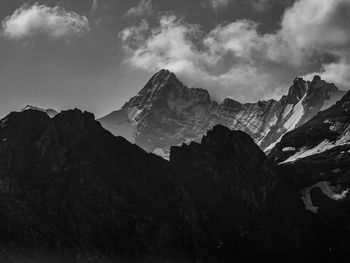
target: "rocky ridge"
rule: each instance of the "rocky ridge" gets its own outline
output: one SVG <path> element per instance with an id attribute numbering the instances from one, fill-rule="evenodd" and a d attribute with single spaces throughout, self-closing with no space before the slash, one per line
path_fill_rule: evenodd
<path id="1" fill-rule="evenodd" d="M 45 109 L 37 107 L 31 105 L 27 105 L 26 107 L 21 110 L 22 111 L 31 110 L 35 110 L 39 111 L 44 112 L 50 117 L 52 118 L 59 113 L 56 110 L 52 109 Z"/>
<path id="2" fill-rule="evenodd" d="M 103 126 L 114 134 L 124 136 L 147 151 L 159 153 L 161 155 L 169 156 L 170 147 L 194 140 L 199 141 L 204 134 L 215 125 L 220 124 L 235 130 L 240 130 L 248 133 L 263 150 L 270 151 L 286 132 L 290 131 L 308 121 L 320 111 L 330 106 L 345 94 L 334 85 L 321 80 L 317 75 L 312 82 L 307 82 L 300 78 L 295 79 L 287 94 L 278 101 L 273 100 L 242 104 L 228 97 L 221 104 L 211 100 L 209 93 L 205 89 L 188 88 L 179 81 L 174 74 L 166 70 L 161 70 L 152 77 L 142 90 L 119 110 L 99 120 Z"/>

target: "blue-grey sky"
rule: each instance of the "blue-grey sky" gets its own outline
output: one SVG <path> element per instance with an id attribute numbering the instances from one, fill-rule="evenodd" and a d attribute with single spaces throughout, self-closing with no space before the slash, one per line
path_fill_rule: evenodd
<path id="1" fill-rule="evenodd" d="M 220 100 L 227 96 L 243 102 L 279 97 L 284 93 L 294 78 L 298 76 L 309 78 L 318 73 L 329 82 L 334 82 L 343 89 L 349 89 L 350 77 L 350 0 L 136 0 L 0 0 L 0 17 L 1 21 L 0 46 L 0 117 L 13 110 L 18 110 L 29 104 L 46 108 L 64 109 L 76 107 L 93 112 L 99 117 L 121 107 L 128 99 L 136 94 L 155 71 L 164 68 L 174 71 L 185 84 L 208 89 L 213 98 Z"/>

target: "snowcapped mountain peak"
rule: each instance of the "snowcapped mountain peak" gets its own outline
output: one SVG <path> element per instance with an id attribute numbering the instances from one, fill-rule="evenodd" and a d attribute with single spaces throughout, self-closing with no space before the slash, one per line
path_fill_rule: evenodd
<path id="1" fill-rule="evenodd" d="M 131 106 L 136 106 L 139 110 L 144 108 L 148 106 L 158 100 L 160 100 L 170 92 L 175 89 L 180 90 L 184 90 L 184 85 L 176 78 L 175 74 L 167 70 L 161 70 L 154 74 L 151 78 L 136 96 L 132 98 L 129 102 L 124 105 L 123 108 L 127 108 Z"/>
<path id="2" fill-rule="evenodd" d="M 21 111 L 32 110 L 34 110 L 44 112 L 50 117 L 52 118 L 59 113 L 56 110 L 52 109 L 45 109 L 30 105 L 28 105 L 21 110 Z"/>
<path id="3" fill-rule="evenodd" d="M 28 105 L 21 110 L 22 111 L 30 110 L 34 110 L 43 111 L 41 112 L 46 111 L 44 109 L 30 105 Z"/>
<path id="4" fill-rule="evenodd" d="M 176 75 L 168 70 L 163 69 L 154 74 L 146 85 L 145 88 L 149 88 L 152 85 L 160 84 L 157 86 L 160 87 L 164 86 L 167 82 L 172 81 L 178 82 Z"/>

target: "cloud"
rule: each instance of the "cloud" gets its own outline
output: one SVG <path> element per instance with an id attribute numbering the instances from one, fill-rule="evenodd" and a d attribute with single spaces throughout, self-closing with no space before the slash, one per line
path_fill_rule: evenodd
<path id="1" fill-rule="evenodd" d="M 230 4 L 231 0 L 208 0 L 208 2 L 211 8 L 212 8 L 216 11 L 218 11 L 226 7 Z"/>
<path id="2" fill-rule="evenodd" d="M 237 20 L 233 22 L 217 26 L 209 32 L 202 32 L 198 26 L 187 23 L 173 15 L 164 15 L 157 27 L 151 28 L 144 20 L 140 25 L 126 28 L 120 33 L 124 48 L 127 63 L 135 67 L 148 71 L 154 71 L 165 68 L 177 73 L 187 83 L 207 88 L 218 99 L 230 96 L 243 101 L 254 100 L 280 93 L 276 90 L 291 83 L 282 83 L 278 76 L 281 70 L 287 68 L 294 72 L 299 72 L 303 75 L 318 73 L 326 79 L 346 88 L 350 87 L 349 75 L 350 55 L 350 15 L 350 0 L 299 0 L 291 7 L 286 10 L 283 16 L 280 29 L 275 32 L 263 34 L 259 32 L 259 24 L 248 20 Z M 331 57 L 332 61 L 321 62 L 323 57 Z M 315 70 L 315 57 L 319 59 L 318 65 L 319 69 Z"/>
<path id="3" fill-rule="evenodd" d="M 350 41 L 350 18 L 349 14 L 350 10 L 350 0 L 300 0 L 294 4 L 294 6 L 286 12 L 282 21 L 282 28 L 280 33 L 285 40 L 289 42 L 291 46 L 295 46 L 300 51 L 314 51 L 327 52 L 330 48 L 332 53 L 339 48 L 343 48 L 349 45 Z"/>
<path id="4" fill-rule="evenodd" d="M 350 86 L 350 64 L 349 62 L 344 60 L 340 60 L 339 62 L 331 63 L 323 65 L 321 70 L 322 71 L 309 73 L 303 76 L 306 80 L 312 80 L 313 76 L 315 75 L 319 75 L 324 79 L 330 82 L 335 83 L 345 88 L 349 88 Z"/>
<path id="5" fill-rule="evenodd" d="M 350 0 L 344 0 L 331 1 L 327 0 L 305 0 L 296 2 L 292 8 L 288 10 L 284 16 L 282 23 L 282 27 L 280 34 L 289 44 L 289 49 L 294 51 L 292 53 L 299 57 L 299 62 L 306 62 L 314 55 L 321 57 L 325 55 L 330 55 L 336 58 L 333 62 L 323 62 L 319 71 L 313 72 L 305 75 L 315 74 L 319 74 L 325 79 L 335 83 L 343 88 L 350 89 L 350 46 Z"/>
<path id="6" fill-rule="evenodd" d="M 155 71 L 164 68 L 176 73 L 189 85 L 205 87 L 211 91 L 212 95 L 218 99 L 222 99 L 232 95 L 232 88 L 236 91 L 235 97 L 245 101 L 253 96 L 257 98 L 263 97 L 269 83 L 271 83 L 270 77 L 257 69 L 244 62 L 233 65 L 218 74 L 214 71 L 226 64 L 223 57 L 228 50 L 224 50 L 220 47 L 212 44 L 213 38 L 218 34 L 215 31 L 211 32 L 202 43 L 203 49 L 198 48 L 195 42 L 202 37 L 202 33 L 197 26 L 191 25 L 173 15 L 161 17 L 159 28 L 151 29 L 145 20 L 139 26 L 126 28 L 119 34 L 124 44 L 124 50 L 127 55 L 127 62 L 135 67 L 150 71 Z M 241 55 L 244 51 L 240 49 L 236 52 Z M 249 36 L 246 40 L 241 40 L 249 42 Z"/>
<path id="7" fill-rule="evenodd" d="M 60 7 L 50 7 L 43 5 L 35 4 L 31 6 L 25 5 L 15 10 L 13 14 L 5 18 L 2 22 L 2 34 L 9 39 L 21 39 L 41 35 L 45 35 L 55 39 L 70 37 L 83 34 L 90 31 L 88 19 L 84 16 L 82 16 L 74 12 L 68 11 Z"/>
<path id="8" fill-rule="evenodd" d="M 98 6 L 98 0 L 93 0 L 92 3 L 90 11 L 90 14 L 95 12 L 97 10 Z"/>
<path id="9" fill-rule="evenodd" d="M 258 12 L 262 12 L 266 11 L 269 7 L 271 2 L 270 0 L 251 0 L 251 4 L 254 10 Z"/>
<path id="10" fill-rule="evenodd" d="M 125 17 L 138 17 L 149 16 L 153 14 L 154 13 L 153 8 L 152 1 L 150 0 L 141 0 L 137 6 L 135 6 L 128 10 L 126 14 L 125 13 Z"/>

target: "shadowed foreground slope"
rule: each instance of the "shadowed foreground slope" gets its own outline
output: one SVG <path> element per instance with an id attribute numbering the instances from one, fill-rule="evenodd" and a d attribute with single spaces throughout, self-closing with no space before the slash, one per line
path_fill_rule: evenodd
<path id="1" fill-rule="evenodd" d="M 12 113 L 0 121 L 0 262 L 233 262 L 287 261 L 292 262 L 326 262 L 333 257 L 328 250 L 330 245 L 327 233 L 322 232 L 324 224 L 318 216 L 305 209 L 298 186 L 288 174 L 278 173 L 279 169 L 271 162 L 247 134 L 230 130 L 222 126 L 216 126 L 203 137 L 202 142 L 172 148 L 170 162 L 144 151 L 120 137 L 115 137 L 101 126 L 90 113 L 73 110 L 62 112 L 51 119 L 43 112 L 30 110 L 19 113 Z"/>

